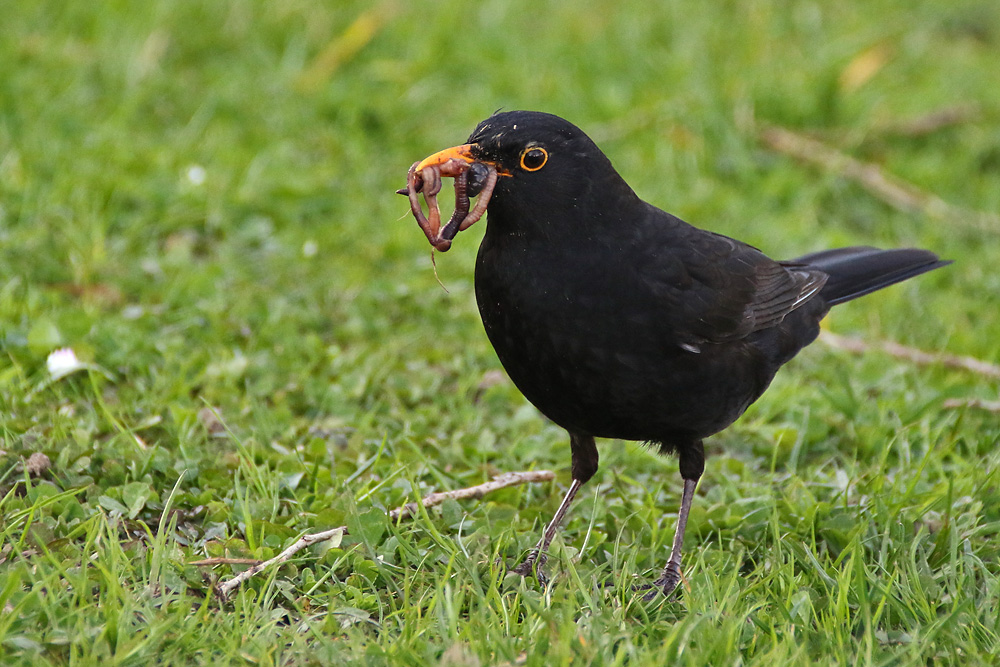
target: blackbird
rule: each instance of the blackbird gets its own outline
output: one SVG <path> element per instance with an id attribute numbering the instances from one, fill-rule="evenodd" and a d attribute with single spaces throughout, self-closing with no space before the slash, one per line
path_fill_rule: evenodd
<path id="1" fill-rule="evenodd" d="M 683 535 L 696 486 L 704 468 L 703 440 L 729 426 L 765 391 L 778 369 L 818 336 L 820 321 L 833 306 L 951 263 L 926 250 L 850 247 L 814 253 L 788 261 L 774 261 L 746 243 L 696 228 L 639 198 L 585 132 L 558 116 L 532 111 L 499 112 L 479 123 L 465 144 L 436 153 L 411 167 L 406 189 L 419 222 L 436 248 L 447 251 L 452 237 L 479 217 L 468 213 L 469 197 L 479 194 L 479 216 L 485 204 L 488 222 L 475 267 L 475 292 L 485 331 L 510 379 L 533 405 L 570 434 L 572 483 L 537 545 L 514 571 L 524 576 L 533 574 L 543 583 L 546 551 L 575 494 L 599 469 L 595 437 L 647 442 L 678 457 L 683 490 L 670 557 L 648 595 L 670 594 L 680 581 Z M 457 216 L 441 230 L 435 199 L 441 176 L 456 176 Z M 416 197 L 422 189 L 435 222 L 429 225 Z"/>

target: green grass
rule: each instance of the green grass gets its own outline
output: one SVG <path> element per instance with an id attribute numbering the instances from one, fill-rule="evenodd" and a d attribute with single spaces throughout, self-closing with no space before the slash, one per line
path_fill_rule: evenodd
<path id="1" fill-rule="evenodd" d="M 709 460 L 688 528 L 683 597 L 644 604 L 629 587 L 654 576 L 666 558 L 681 488 L 675 464 L 631 443 L 602 442 L 602 469 L 584 491 L 553 550 L 549 590 L 502 574 L 534 542 L 569 481 L 568 438 L 531 408 L 509 382 L 487 382 L 500 367 L 477 321 L 471 271 L 483 223 L 462 234 L 436 265 L 447 294 L 435 282 L 426 242 L 394 191 L 414 160 L 464 139 L 475 123 L 499 107 L 540 109 L 564 115 L 591 133 L 642 196 L 701 226 L 744 239 L 778 258 L 843 244 L 921 245 L 957 261 L 953 266 L 836 310 L 828 324 L 835 332 L 996 361 L 1000 356 L 1000 248 L 996 234 L 890 208 L 856 185 L 764 150 L 754 134 L 754 121 L 807 131 L 967 210 L 1000 211 L 1000 88 L 996 80 L 1000 6 L 987 0 L 846 3 L 734 2 L 452 2 L 164 2 L 6 3 L 0 50 L 0 664 L 512 664 L 869 665 L 986 664 L 1000 662 L 1000 418 L 981 410 L 942 408 L 946 398 L 997 399 L 998 382 L 959 371 L 910 365 L 878 352 L 857 357 L 817 344 L 791 363 L 743 420 L 708 443 Z M 187 564 L 210 556 L 268 558 L 300 534 L 344 524 L 353 530 L 338 546 L 315 547 L 246 585 L 225 605 L 211 598 L 212 585 L 234 571 Z M 478 502 L 450 503 L 391 526 L 383 512 L 428 492 L 479 483 L 504 470 L 555 468 L 554 484 L 508 489 Z M 978 106 L 974 119 L 919 137 L 896 135 L 885 128 L 957 104 Z M 93 368 L 50 382 L 45 358 L 66 345 Z M 35 451 L 49 455 L 50 470 L 31 478 L 22 464 Z M 875 65 L 865 80 L 848 81 L 843 73 L 867 58 Z"/>

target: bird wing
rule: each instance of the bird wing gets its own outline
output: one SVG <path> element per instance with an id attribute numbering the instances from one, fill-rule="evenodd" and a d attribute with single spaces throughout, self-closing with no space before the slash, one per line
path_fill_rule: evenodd
<path id="1" fill-rule="evenodd" d="M 659 309 L 670 322 L 678 344 L 693 351 L 703 342 L 719 343 L 741 339 L 754 332 L 777 325 L 784 317 L 816 295 L 828 277 L 820 270 L 793 263 L 783 264 L 770 259 L 754 247 L 727 237 L 698 229 L 671 216 L 670 232 L 656 234 L 653 239 L 645 238 L 640 253 L 644 259 L 636 268 Z"/>

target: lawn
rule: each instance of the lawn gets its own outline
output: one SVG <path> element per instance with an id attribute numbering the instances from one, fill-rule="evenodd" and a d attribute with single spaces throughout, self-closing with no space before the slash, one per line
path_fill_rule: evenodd
<path id="1" fill-rule="evenodd" d="M 76 3 L 43 0 L 4 4 L 0 43 L 0 664 L 79 665 L 215 664 L 590 665 L 985 664 L 1000 662 L 1000 423 L 997 376 L 945 363 L 947 356 L 1000 361 L 1000 77 L 1000 4 L 990 0 L 840 2 L 455 2 L 189 1 Z M 838 308 L 825 323 L 830 332 L 871 344 L 863 355 L 819 342 L 794 359 L 741 421 L 706 443 L 708 461 L 689 524 L 681 595 L 644 603 L 631 586 L 654 578 L 667 557 L 682 486 L 675 464 L 634 443 L 599 442 L 602 463 L 553 546 L 548 589 L 503 572 L 531 547 L 569 483 L 569 439 L 530 405 L 505 377 L 479 323 L 471 279 L 481 222 L 435 258 L 396 190 L 412 161 L 459 142 L 496 108 L 546 110 L 568 118 L 591 134 L 642 197 L 702 227 L 743 239 L 780 259 L 839 245 L 921 246 L 954 260 L 954 265 Z M 512 487 L 476 500 L 450 501 L 395 523 L 385 513 L 429 493 L 477 485 L 505 471 L 555 470 L 554 481 Z M 343 525 L 350 534 L 308 548 L 219 600 L 214 586 L 308 533 Z M 837 159 L 791 155 L 766 140 L 774 127 L 820 143 Z M 884 349 L 887 340 L 929 353 L 921 363 Z M 78 364 L 58 372 L 52 352 L 71 348 Z M 881 175 L 904 185 L 902 200 L 877 186 Z"/>

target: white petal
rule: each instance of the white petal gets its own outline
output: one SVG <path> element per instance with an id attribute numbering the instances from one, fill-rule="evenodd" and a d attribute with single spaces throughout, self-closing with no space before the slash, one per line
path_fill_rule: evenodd
<path id="1" fill-rule="evenodd" d="M 87 366 L 77 358 L 74 351 L 70 348 L 62 348 L 54 351 L 47 356 L 46 365 L 49 373 L 53 379 L 58 379 L 82 369 Z"/>
<path id="2" fill-rule="evenodd" d="M 187 168 L 186 176 L 188 180 L 192 185 L 199 186 L 205 183 L 206 177 L 206 169 L 200 165 L 192 165 Z"/>

